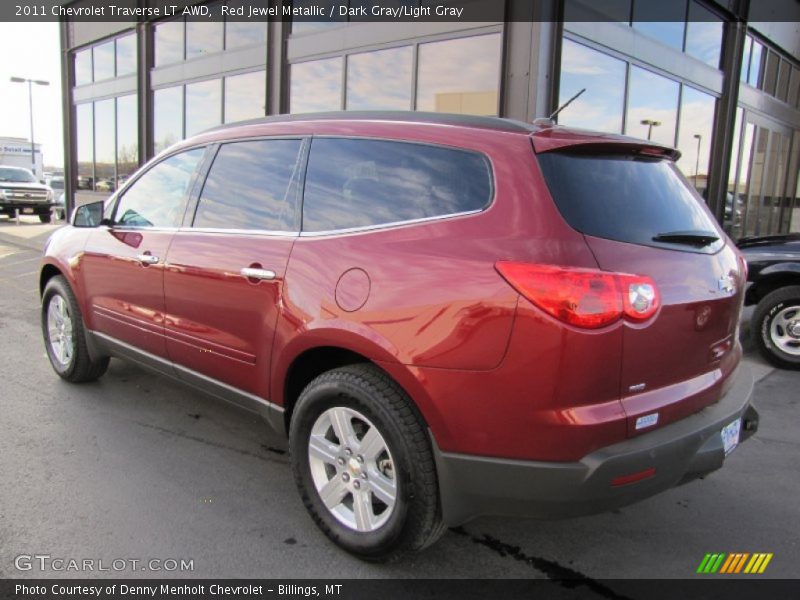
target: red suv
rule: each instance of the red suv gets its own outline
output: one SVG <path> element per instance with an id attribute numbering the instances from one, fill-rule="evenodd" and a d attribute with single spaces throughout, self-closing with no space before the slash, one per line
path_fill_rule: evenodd
<path id="1" fill-rule="evenodd" d="M 587 514 L 628 504 L 717 469 L 731 450 L 757 429 L 757 414 L 749 405 L 753 379 L 741 362 L 738 326 L 746 273 L 741 256 L 674 165 L 676 150 L 636 139 L 491 118 L 409 113 L 341 113 L 264 120 L 216 129 L 178 144 L 146 165 L 106 202 L 78 207 L 72 222 L 49 239 L 41 272 L 42 324 L 47 353 L 57 374 L 73 383 L 96 379 L 106 371 L 110 356 L 129 359 L 259 413 L 289 438 L 294 475 L 305 505 L 320 528 L 340 546 L 364 558 L 379 559 L 427 546 L 448 527 L 485 514 L 549 517 Z"/>

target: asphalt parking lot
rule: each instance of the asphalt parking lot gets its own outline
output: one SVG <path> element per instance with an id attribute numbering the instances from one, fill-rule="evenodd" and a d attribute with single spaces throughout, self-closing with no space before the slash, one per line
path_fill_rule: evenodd
<path id="1" fill-rule="evenodd" d="M 68 559 L 192 559 L 193 572 L 153 572 L 125 569 L 119 576 L 264 577 L 284 578 L 453 577 L 519 578 L 574 577 L 596 578 L 691 578 L 706 552 L 769 552 L 775 555 L 763 577 L 795 578 L 800 574 L 800 520 L 798 516 L 800 445 L 800 372 L 770 371 L 748 352 L 764 377 L 756 384 L 755 403 L 762 416 L 759 434 L 732 454 L 722 471 L 639 504 L 600 516 L 552 522 L 483 518 L 447 533 L 437 545 L 414 557 L 391 565 L 368 565 L 337 550 L 316 528 L 298 500 L 282 440 L 274 438 L 258 418 L 120 361 L 113 361 L 108 374 L 97 383 L 75 386 L 62 382 L 52 371 L 45 356 L 40 334 L 37 280 L 39 252 L 9 242 L 8 227 L 24 227 L 0 220 L 0 502 L 0 577 L 74 577 L 88 574 L 16 569 L 15 556 L 41 554 Z"/>

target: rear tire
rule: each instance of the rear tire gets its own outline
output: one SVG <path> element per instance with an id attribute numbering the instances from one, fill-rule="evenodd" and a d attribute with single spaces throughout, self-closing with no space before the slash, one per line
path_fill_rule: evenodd
<path id="1" fill-rule="evenodd" d="M 106 356 L 93 361 L 89 354 L 81 312 L 77 301 L 66 279 L 60 275 L 49 279 L 42 297 L 41 322 L 46 351 L 52 367 L 60 377 L 73 383 L 78 383 L 96 380 L 106 372 L 110 360 Z"/>
<path id="2" fill-rule="evenodd" d="M 295 478 L 302 499 L 313 520 L 332 541 L 352 554 L 369 561 L 393 560 L 407 552 L 419 550 L 434 542 L 443 532 L 435 467 L 426 426 L 408 397 L 394 381 L 374 365 L 360 364 L 332 370 L 317 377 L 302 392 L 293 414 L 290 427 L 290 455 Z"/>
<path id="3" fill-rule="evenodd" d="M 775 290 L 763 298 L 758 304 L 752 317 L 751 328 L 755 343 L 764 358 L 777 367 L 796 370 L 800 370 L 800 286 L 789 286 Z"/>

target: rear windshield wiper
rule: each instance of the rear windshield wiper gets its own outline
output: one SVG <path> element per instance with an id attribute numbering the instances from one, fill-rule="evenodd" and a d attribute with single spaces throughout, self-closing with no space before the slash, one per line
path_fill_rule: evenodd
<path id="1" fill-rule="evenodd" d="M 653 241 L 669 243 L 675 243 L 703 247 L 711 244 L 719 240 L 719 236 L 712 232 L 708 231 L 700 231 L 691 230 L 687 231 L 678 231 L 659 233 L 652 238 Z"/>

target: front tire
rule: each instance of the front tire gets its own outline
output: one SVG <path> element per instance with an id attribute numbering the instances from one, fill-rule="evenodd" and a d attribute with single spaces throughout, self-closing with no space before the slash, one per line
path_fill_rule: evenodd
<path id="1" fill-rule="evenodd" d="M 796 370 L 800 370 L 800 286 L 789 286 L 775 290 L 764 297 L 758 304 L 753 314 L 751 327 L 756 345 L 763 356 L 771 363 L 777 367 Z"/>
<path id="2" fill-rule="evenodd" d="M 78 383 L 95 380 L 104 374 L 108 367 L 109 357 L 103 357 L 93 361 L 88 350 L 82 316 L 77 300 L 68 283 L 63 276 L 55 276 L 48 281 L 42 298 L 41 321 L 46 351 L 52 367 L 60 377 L 73 383 Z"/>
<path id="3" fill-rule="evenodd" d="M 304 504 L 315 522 L 330 539 L 349 552 L 365 560 L 376 561 L 392 560 L 407 552 L 421 549 L 434 542 L 443 532 L 434 461 L 425 425 L 407 395 L 392 379 L 373 365 L 361 364 L 336 369 L 320 375 L 307 386 L 298 400 L 290 425 L 290 452 L 295 479 Z"/>
<path id="4" fill-rule="evenodd" d="M 39 214 L 38 216 L 41 223 L 51 223 L 52 219 L 52 215 L 49 213 L 45 213 L 47 214 Z"/>

